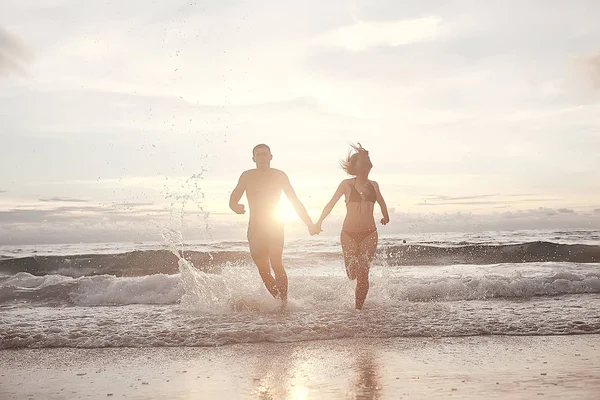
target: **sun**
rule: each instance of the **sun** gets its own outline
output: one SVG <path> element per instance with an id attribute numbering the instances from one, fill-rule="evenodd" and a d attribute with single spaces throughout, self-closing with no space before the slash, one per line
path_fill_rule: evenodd
<path id="1" fill-rule="evenodd" d="M 289 201 L 285 195 L 282 195 L 280 201 L 277 211 L 277 217 L 280 221 L 287 222 L 297 220 L 299 219 L 292 205 Z"/>

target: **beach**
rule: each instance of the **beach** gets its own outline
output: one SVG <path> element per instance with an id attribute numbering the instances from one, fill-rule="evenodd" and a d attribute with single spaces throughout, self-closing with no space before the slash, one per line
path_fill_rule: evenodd
<path id="1" fill-rule="evenodd" d="M 1 350 L 0 355 L 0 399 L 72 399 L 76 398 L 191 399 L 420 399 L 443 398 L 474 399 L 597 399 L 600 392 L 600 335 L 569 335 L 565 336 L 490 336 L 429 338 L 349 339 L 284 343 L 259 343 L 193 348 L 186 347 L 81 349 L 71 348 Z"/>
<path id="2" fill-rule="evenodd" d="M 0 287 L 0 400 L 158 399 L 259 400 L 358 399 L 573 399 L 600 400 L 600 23 L 600 2 L 485 1 L 76 1 L 0 1 Z"/>
<path id="3" fill-rule="evenodd" d="M 600 387 L 600 273 L 598 231 L 536 232 L 445 234 L 434 237 L 410 237 L 406 246 L 401 237 L 381 236 L 381 247 L 370 271 L 370 290 L 363 311 L 354 310 L 354 283 L 346 278 L 337 238 L 322 237 L 289 241 L 285 255 L 290 297 L 285 310 L 266 290 L 253 264 L 247 260 L 246 242 L 189 243 L 181 252 L 185 259 L 167 251 L 162 244 L 115 243 L 1 248 L 0 273 L 0 400 L 17 399 L 423 399 L 450 398 L 473 399 L 599 399 Z"/>

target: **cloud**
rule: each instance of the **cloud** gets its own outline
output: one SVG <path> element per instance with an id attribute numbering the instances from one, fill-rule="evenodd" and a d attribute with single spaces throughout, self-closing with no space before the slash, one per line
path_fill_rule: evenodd
<path id="1" fill-rule="evenodd" d="M 463 201 L 441 202 L 424 202 L 420 202 L 415 205 L 422 206 L 435 206 L 456 205 L 492 205 L 507 204 L 514 203 L 511 201 Z"/>
<path id="2" fill-rule="evenodd" d="M 145 208 L 145 210 L 148 210 L 148 207 L 152 207 L 153 210 L 156 210 L 156 203 L 150 202 L 138 202 L 124 201 L 126 202 L 118 203 L 114 203 L 113 206 L 116 210 L 124 210 L 133 211 L 134 209 Z"/>
<path id="3" fill-rule="evenodd" d="M 591 228 L 600 225 L 600 212 L 591 217 L 588 213 L 566 209 L 562 212 L 553 208 L 540 207 L 532 209 L 481 214 L 456 212 L 450 213 L 407 213 L 397 212 L 391 213 L 391 224 L 381 228 L 381 233 L 426 232 L 465 232 L 499 230 L 542 229 L 552 229 Z M 566 210 L 574 212 L 564 212 Z"/>
<path id="4" fill-rule="evenodd" d="M 145 211 L 137 210 L 118 210 L 108 206 L 70 206 L 46 210 L 34 210 L 16 209 L 0 212 L 0 244 L 19 243 L 57 243 L 149 240 L 160 240 L 161 229 L 168 227 L 179 230 L 186 240 L 204 239 L 217 240 L 244 240 L 248 220 L 229 214 L 213 213 L 207 219 L 203 214 L 185 212 L 182 218 L 178 212 L 173 213 L 166 209 Z M 422 213 L 399 212 L 390 207 L 391 224 L 379 228 L 381 234 L 391 234 L 437 232 L 455 232 L 497 230 L 590 228 L 600 225 L 600 209 L 596 209 L 596 214 L 564 208 L 541 208 L 480 214 L 470 212 Z M 343 216 L 332 215 L 326 222 L 323 235 L 337 235 L 343 224 Z M 286 225 L 286 237 L 306 237 L 306 229 L 300 220 Z"/>
<path id="5" fill-rule="evenodd" d="M 4 224 L 17 223 L 23 224 L 30 223 L 41 223 L 47 221 L 65 222 L 70 220 L 83 218 L 95 213 L 109 212 L 111 211 L 103 207 L 60 207 L 52 209 L 13 209 L 5 211 L 0 211 L 0 223 Z"/>
<path id="6" fill-rule="evenodd" d="M 594 89 L 600 89 L 600 51 L 590 56 L 585 57 L 581 60 L 580 64 L 582 68 L 583 72 L 589 83 Z"/>
<path id="7" fill-rule="evenodd" d="M 525 210 L 513 211 L 509 211 L 502 213 L 502 216 L 507 219 L 520 218 L 528 218 L 551 217 L 559 216 L 562 214 L 568 214 L 579 215 L 574 210 L 565 208 L 559 208 L 557 209 L 545 207 L 538 207 L 540 208 Z"/>
<path id="8" fill-rule="evenodd" d="M 567 214 L 571 214 L 575 212 L 573 209 L 561 208 L 560 208 L 556 210 L 558 213 Z"/>
<path id="9" fill-rule="evenodd" d="M 58 197 L 52 197 L 50 198 L 43 198 L 37 199 L 41 202 L 68 202 L 85 203 L 90 201 L 88 200 L 74 198 Z"/>
<path id="10" fill-rule="evenodd" d="M 332 31 L 320 37 L 318 41 L 326 46 L 343 47 L 350 51 L 359 52 L 372 47 L 378 47 L 382 46 L 395 47 L 420 42 L 433 40 L 440 35 L 440 29 L 441 19 L 437 17 L 421 17 L 423 18 L 408 19 L 393 21 L 377 21 L 367 22 L 359 21 L 352 25 L 342 27 Z"/>
<path id="11" fill-rule="evenodd" d="M 461 201 L 472 200 L 476 200 L 498 196 L 494 194 L 482 194 L 484 195 L 462 196 L 455 197 L 451 196 L 439 195 L 435 195 L 425 196 L 425 200 L 417 205 L 435 205 L 454 204 L 458 202 L 459 205 Z"/>
<path id="12" fill-rule="evenodd" d="M 0 244 L 24 244 L 91 242 L 149 240 L 160 240 L 160 231 L 166 227 L 180 230 L 186 239 L 195 239 L 205 237 L 215 232 L 218 239 L 243 239 L 246 229 L 246 221 L 226 219 L 212 220 L 196 213 L 186 212 L 183 218 L 180 213 L 167 210 L 136 210 L 118 209 L 108 206 L 67 206 L 47 210 L 35 209 L 14 209 L 0 212 Z"/>
<path id="13" fill-rule="evenodd" d="M 493 205 L 510 204 L 528 202 L 541 202 L 558 200 L 553 198 L 542 198 L 533 194 L 509 194 L 505 195 L 499 194 L 481 194 L 483 195 L 461 196 L 455 196 L 435 195 L 425 196 L 423 201 L 416 203 L 419 206 L 434 206 L 457 205 Z"/>
<path id="14" fill-rule="evenodd" d="M 128 201 L 114 205 L 116 206 L 120 206 L 132 208 L 130 207 L 140 207 L 151 206 L 155 205 L 155 203 L 149 202 L 126 202 Z"/>
<path id="15" fill-rule="evenodd" d="M 0 211 L 0 244 L 28 244 L 91 242 L 154 240 L 160 240 L 160 232 L 163 227 L 172 225 L 184 232 L 187 238 L 203 230 L 204 221 L 196 215 L 186 215 L 185 226 L 179 221 L 173 221 L 173 216 L 164 210 L 122 210 L 107 206 L 70 206 L 46 210 L 38 209 L 14 209 L 6 211 Z"/>
<path id="16" fill-rule="evenodd" d="M 15 73 L 23 73 L 25 64 L 31 59 L 27 50 L 20 40 L 0 26 L 0 76 Z"/>

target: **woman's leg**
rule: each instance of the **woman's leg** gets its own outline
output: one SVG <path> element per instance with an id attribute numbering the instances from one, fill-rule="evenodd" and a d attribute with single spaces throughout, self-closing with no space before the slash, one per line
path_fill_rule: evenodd
<path id="1" fill-rule="evenodd" d="M 359 258 L 359 243 L 355 239 L 351 237 L 343 231 L 341 233 L 341 243 L 347 275 L 350 280 L 356 280 L 356 272 L 358 268 Z"/>
<path id="2" fill-rule="evenodd" d="M 378 240 L 378 234 L 376 230 L 374 232 L 362 240 L 359 244 L 358 248 L 359 258 L 356 274 L 357 282 L 355 294 L 355 305 L 356 309 L 362 309 L 365 300 L 369 289 L 369 278 L 370 264 L 375 256 Z"/>

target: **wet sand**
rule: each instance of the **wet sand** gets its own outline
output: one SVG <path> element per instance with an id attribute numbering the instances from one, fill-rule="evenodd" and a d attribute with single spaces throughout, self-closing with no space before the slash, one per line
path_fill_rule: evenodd
<path id="1" fill-rule="evenodd" d="M 405 399 L 455 398 L 460 399 L 598 399 L 600 391 L 600 336 L 596 335 L 527 337 L 491 336 L 443 338 L 350 339 L 312 342 L 239 344 L 213 348 L 24 349 L 0 351 L 0 399 L 104 399 L 108 398 L 151 399 Z"/>

